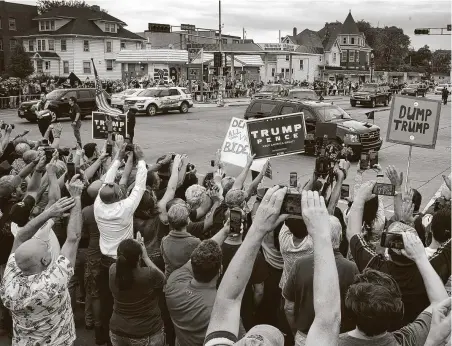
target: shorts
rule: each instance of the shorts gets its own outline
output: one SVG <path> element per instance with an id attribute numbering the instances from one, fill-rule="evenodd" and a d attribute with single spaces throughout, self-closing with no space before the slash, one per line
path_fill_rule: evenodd
<path id="1" fill-rule="evenodd" d="M 102 267 L 101 262 L 101 258 L 98 259 L 87 259 L 85 270 L 85 277 L 84 275 L 85 282 L 85 287 L 86 293 L 90 295 L 93 299 L 100 299 L 100 283 L 101 269 Z"/>

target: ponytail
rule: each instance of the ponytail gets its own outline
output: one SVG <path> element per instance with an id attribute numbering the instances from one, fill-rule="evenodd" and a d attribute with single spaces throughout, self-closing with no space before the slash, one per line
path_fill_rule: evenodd
<path id="1" fill-rule="evenodd" d="M 133 274 L 132 269 L 134 268 L 130 268 L 129 264 L 126 258 L 122 255 L 121 255 L 117 257 L 116 266 L 116 277 L 115 279 L 117 287 L 118 285 L 119 290 L 124 290 L 130 288 L 131 284 L 133 280 Z"/>
<path id="2" fill-rule="evenodd" d="M 136 268 L 141 254 L 141 247 L 135 240 L 131 239 L 127 239 L 122 241 L 118 247 L 117 254 L 118 256 L 116 262 L 116 271 L 115 282 L 119 290 L 126 290 L 133 286 L 134 277 L 133 273 L 135 268 Z"/>

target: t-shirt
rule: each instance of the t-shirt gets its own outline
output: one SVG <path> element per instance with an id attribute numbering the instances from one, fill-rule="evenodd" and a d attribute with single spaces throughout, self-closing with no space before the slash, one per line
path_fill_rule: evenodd
<path id="1" fill-rule="evenodd" d="M 162 254 L 165 264 L 165 276 L 168 277 L 175 270 L 181 267 L 190 260 L 191 255 L 194 250 L 201 242 L 199 239 L 193 236 L 186 232 L 176 231 L 170 231 L 168 236 L 164 237 L 161 244 L 161 250 Z"/>
<path id="2" fill-rule="evenodd" d="M 391 333 L 387 333 L 381 337 L 373 339 L 362 339 L 356 338 L 347 334 L 343 334 L 339 335 L 339 341 L 338 346 L 413 346 L 424 345 L 428 335 L 430 327 L 432 316 L 429 312 L 422 312 L 414 322 L 409 324 L 402 328 Z"/>
<path id="3" fill-rule="evenodd" d="M 78 104 L 74 104 L 74 106 L 70 107 L 69 112 L 69 114 L 71 121 L 74 121 L 76 117 L 76 114 L 80 114 L 81 117 L 81 110 Z M 79 116 L 79 120 L 81 120 L 80 118 Z"/>
<path id="4" fill-rule="evenodd" d="M 403 256 L 397 256 L 391 255 L 393 260 L 388 260 L 383 257 L 375 253 L 361 235 L 354 235 L 350 241 L 350 247 L 351 253 L 360 272 L 368 267 L 391 275 L 396 281 L 400 288 L 404 305 L 404 316 L 399 325 L 394 325 L 394 330 L 398 328 L 414 321 L 421 312 L 430 305 L 422 277 L 415 263 Z M 451 241 L 449 240 L 441 246 L 431 258 L 429 258 L 430 263 L 445 284 L 451 275 Z"/>
<path id="5" fill-rule="evenodd" d="M 165 289 L 165 293 L 168 310 L 175 328 L 176 338 L 181 346 L 202 346 L 209 323 L 216 295 L 216 287 L 204 284 L 193 282 L 193 271 L 190 261 L 183 266 L 175 271 L 169 276 Z"/>
<path id="6" fill-rule="evenodd" d="M 158 214 L 154 214 L 151 218 L 147 219 L 142 219 L 135 216 L 133 221 L 134 227 L 134 232 L 140 232 L 144 239 L 145 244 L 148 255 L 152 258 L 157 256 L 161 256 L 161 251 L 160 247 L 162 240 L 169 232 L 169 226 L 162 223 Z"/>
<path id="7" fill-rule="evenodd" d="M 294 310 L 297 329 L 302 333 L 307 334 L 314 320 L 315 315 L 314 306 L 314 290 L 313 286 L 314 272 L 314 255 L 310 254 L 302 257 L 295 262 L 289 274 L 283 292 L 284 299 L 295 303 Z M 353 284 L 355 275 L 360 274 L 355 263 L 344 258 L 340 252 L 335 250 L 334 253 L 339 280 L 341 300 L 341 332 L 349 331 L 355 328 L 355 324 L 347 313 L 344 302 L 348 288 Z"/>
<path id="8" fill-rule="evenodd" d="M 121 290 L 117 287 L 115 280 L 116 274 L 116 263 L 111 265 L 109 273 L 109 284 L 114 300 L 113 313 L 110 322 L 110 330 L 120 336 L 132 338 L 141 338 L 152 335 L 156 333 L 163 328 L 163 324 L 159 304 L 159 297 L 162 291 L 164 284 L 164 277 L 155 269 L 146 267 L 144 268 L 138 268 L 134 270 L 133 284 L 129 289 Z"/>
<path id="9" fill-rule="evenodd" d="M 86 254 L 90 260 L 100 260 L 102 255 L 99 244 L 100 235 L 99 230 L 97 224 L 95 220 L 94 211 L 94 205 L 86 206 L 82 211 L 82 221 L 83 219 L 82 234 L 84 236 L 89 236 L 89 242 Z"/>
<path id="10" fill-rule="evenodd" d="M 14 253 L 9 258 L 0 288 L 0 296 L 6 308 L 11 312 L 14 324 L 14 336 L 11 343 L 16 346 L 41 345 L 52 345 L 71 346 L 76 338 L 75 327 L 68 288 L 68 283 L 75 270 L 68 259 L 63 256 L 59 256 L 58 260 L 50 264 L 47 269 L 38 274 L 25 276 L 16 264 Z"/>

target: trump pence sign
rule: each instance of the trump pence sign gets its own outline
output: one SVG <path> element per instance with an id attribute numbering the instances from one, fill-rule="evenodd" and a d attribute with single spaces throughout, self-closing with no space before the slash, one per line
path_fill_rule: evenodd
<path id="1" fill-rule="evenodd" d="M 393 100 L 390 112 L 387 136 L 386 140 L 389 142 L 432 149 L 435 148 L 439 123 L 441 106 L 440 101 L 421 98 L 402 96 L 395 96 Z"/>
<path id="2" fill-rule="evenodd" d="M 110 119 L 112 123 L 112 133 L 122 135 L 125 139 L 127 136 L 127 115 L 123 115 L 113 116 L 100 112 L 92 112 L 92 139 L 108 139 L 108 125 L 107 120 Z"/>

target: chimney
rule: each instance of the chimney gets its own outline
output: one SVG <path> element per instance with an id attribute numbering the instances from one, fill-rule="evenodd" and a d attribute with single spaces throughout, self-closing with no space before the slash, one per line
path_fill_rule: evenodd
<path id="1" fill-rule="evenodd" d="M 99 11 L 100 13 L 100 7 L 97 5 L 93 5 L 92 4 L 91 9 L 95 11 Z"/>
<path id="2" fill-rule="evenodd" d="M 293 29 L 293 36 L 296 36 L 297 34 L 297 29 L 295 26 Z"/>

